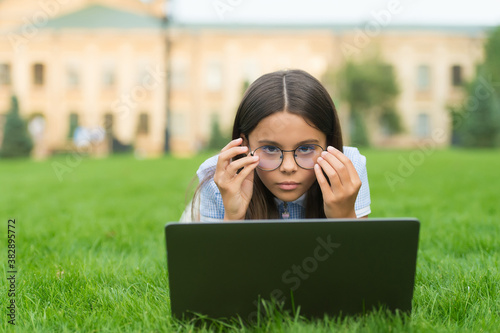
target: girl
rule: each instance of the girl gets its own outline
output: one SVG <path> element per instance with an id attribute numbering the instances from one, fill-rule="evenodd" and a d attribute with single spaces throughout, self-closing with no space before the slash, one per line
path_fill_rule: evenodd
<path id="1" fill-rule="evenodd" d="M 360 154 L 356 148 L 343 147 L 341 130 L 335 106 L 327 91 L 318 80 L 302 70 L 287 70 L 265 74 L 249 86 L 238 108 L 233 127 L 232 141 L 221 150 L 220 154 L 209 159 L 202 164 L 197 172 L 200 182 L 196 191 L 192 212 L 193 219 L 184 215 L 181 220 L 219 221 L 226 220 L 296 218 L 345 218 L 366 217 L 370 212 L 370 200 L 365 157 Z"/>

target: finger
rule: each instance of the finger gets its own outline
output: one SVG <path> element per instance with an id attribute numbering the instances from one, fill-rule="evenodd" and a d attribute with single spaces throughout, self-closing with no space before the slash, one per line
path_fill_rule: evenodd
<path id="1" fill-rule="evenodd" d="M 259 163 L 259 157 L 257 156 L 249 156 L 251 159 L 251 163 L 246 165 L 245 166 L 236 176 L 234 180 L 234 182 L 240 186 L 247 177 L 253 175 L 254 170 L 255 170 Z M 254 180 L 252 176 L 250 180 Z"/>
<path id="2" fill-rule="evenodd" d="M 337 173 L 342 184 L 345 185 L 350 181 L 350 176 L 349 172 L 347 168 L 338 158 L 338 157 L 331 153 L 326 151 L 323 151 L 321 157 L 330 164 L 330 165 L 336 172 Z"/>
<path id="3" fill-rule="evenodd" d="M 330 153 L 338 159 L 343 165 L 347 171 L 349 175 L 350 179 L 354 180 L 358 179 L 359 181 L 359 175 L 352 162 L 349 158 L 337 149 L 331 146 L 330 145 L 327 149 L 329 153 Z"/>
<path id="4" fill-rule="evenodd" d="M 242 138 L 238 138 L 238 139 L 233 140 L 228 143 L 224 148 L 222 148 L 221 152 L 223 152 L 233 147 L 239 146 L 242 142 Z"/>
<path id="5" fill-rule="evenodd" d="M 315 164 L 314 167 L 314 171 L 323 196 L 323 199 L 325 202 L 333 199 L 333 192 L 324 174 L 323 173 L 322 169 L 319 164 Z"/>
<path id="6" fill-rule="evenodd" d="M 217 168 L 219 168 L 222 170 L 226 169 L 229 164 L 230 164 L 232 159 L 237 156 L 243 154 L 247 153 L 248 149 L 248 147 L 244 146 L 232 146 L 231 143 L 230 144 L 223 148 L 223 149 L 219 155 L 217 164 Z"/>
<path id="7" fill-rule="evenodd" d="M 258 156 L 246 155 L 248 156 L 235 160 L 233 160 L 226 168 L 226 170 L 227 174 L 232 175 L 236 175 L 240 169 L 245 168 L 249 165 L 255 163 L 255 162 L 260 160 Z"/>
<path id="8" fill-rule="evenodd" d="M 317 164 L 321 167 L 330 181 L 332 191 L 337 190 L 339 190 L 343 185 L 339 176 L 338 172 L 333 168 L 331 164 L 322 157 L 317 158 Z"/>
<path id="9" fill-rule="evenodd" d="M 226 172 L 219 178 L 223 181 L 222 187 L 226 189 L 232 189 L 232 194 L 237 192 L 242 189 L 242 185 L 245 180 L 255 169 L 259 163 L 259 158 L 256 156 L 249 156 L 249 159 L 247 159 L 247 164 L 243 167 L 239 173 L 233 172 L 235 173 Z M 248 180 L 254 180 L 252 178 Z"/>
<path id="10" fill-rule="evenodd" d="M 242 142 L 243 138 L 239 138 L 229 142 L 221 151 L 219 155 L 220 158 L 222 154 L 222 159 L 227 160 L 235 156 L 232 155 L 237 151 L 241 151 L 245 150 L 245 153 L 248 148 L 245 146 L 240 146 Z"/>
<path id="11" fill-rule="evenodd" d="M 224 188 L 231 185 L 241 172 L 246 171 L 247 168 L 253 164 L 258 165 L 259 158 L 256 156 L 247 155 L 249 156 L 231 162 L 225 169 L 218 168 L 214 176 L 214 181 L 219 185 Z M 245 172 L 243 174 L 247 175 L 249 173 Z"/>

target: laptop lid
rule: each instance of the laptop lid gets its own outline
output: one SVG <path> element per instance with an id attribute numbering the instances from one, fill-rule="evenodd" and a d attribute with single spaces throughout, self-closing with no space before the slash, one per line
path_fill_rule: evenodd
<path id="1" fill-rule="evenodd" d="M 192 317 L 196 313 L 215 318 L 226 318 L 240 316 L 243 320 L 254 321 L 263 308 L 259 306 L 260 299 L 273 299 L 283 304 L 284 309 L 300 308 L 300 314 L 310 318 L 316 317 L 359 314 L 382 306 L 389 310 L 411 312 L 420 224 L 417 219 L 403 218 L 399 219 L 342 219 L 336 220 L 314 219 L 286 221 L 274 220 L 213 223 L 172 223 L 165 226 L 171 306 L 172 315 L 178 318 Z"/>

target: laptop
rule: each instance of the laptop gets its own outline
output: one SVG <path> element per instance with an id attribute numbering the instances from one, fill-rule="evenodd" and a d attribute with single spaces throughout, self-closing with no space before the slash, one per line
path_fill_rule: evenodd
<path id="1" fill-rule="evenodd" d="M 286 221 L 278 220 L 206 223 L 169 223 L 165 227 L 170 298 L 172 315 L 179 319 L 206 317 L 216 319 L 239 318 L 250 323 L 265 314 L 266 303 L 279 305 L 281 310 L 299 314 L 307 318 L 322 318 L 326 315 L 331 316 L 362 314 L 380 308 L 391 311 L 411 312 L 416 265 L 420 222 L 413 218 L 398 218 L 382 219 L 372 218 L 368 219 L 339 219 L 335 220 L 315 219 Z"/>

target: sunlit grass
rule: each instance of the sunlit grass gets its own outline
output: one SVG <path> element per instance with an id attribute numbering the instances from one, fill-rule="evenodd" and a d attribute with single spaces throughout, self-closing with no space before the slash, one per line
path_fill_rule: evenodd
<path id="1" fill-rule="evenodd" d="M 497 173 L 500 168 L 500 151 L 432 151 L 418 163 L 410 163 L 414 171 L 401 173 L 401 166 L 416 152 L 366 150 L 372 201 L 372 217 L 409 216 L 421 219 L 421 235 L 412 315 L 407 318 L 376 313 L 364 317 L 326 319 L 312 322 L 278 313 L 254 326 L 244 327 L 237 323 L 215 323 L 210 327 L 196 327 L 191 323 L 180 323 L 172 320 L 169 313 L 169 293 L 163 228 L 166 222 L 178 220 L 185 204 L 185 192 L 200 163 L 210 155 L 204 154 L 191 159 L 162 158 L 151 160 L 137 160 L 130 156 L 119 156 L 106 159 L 84 159 L 59 181 L 53 169 L 53 162 L 66 163 L 64 157 L 42 162 L 0 160 L 0 218 L 4 225 L 0 234 L 6 245 L 7 219 L 16 218 L 16 265 L 18 271 L 16 285 L 16 322 L 18 331 L 96 331 L 100 332 L 139 331 L 219 330 L 316 332 L 347 331 L 385 332 L 390 331 L 495 331 L 500 325 L 500 276 L 499 269 L 500 247 L 500 180 Z M 2 277 L 0 295 L 1 305 L 7 304 L 7 281 Z M 0 268 L 7 275 L 7 249 L 5 245 Z M 1 310 L 0 329 L 8 330 L 6 311 Z M 388 177 L 399 176 L 397 184 L 389 185 Z"/>

